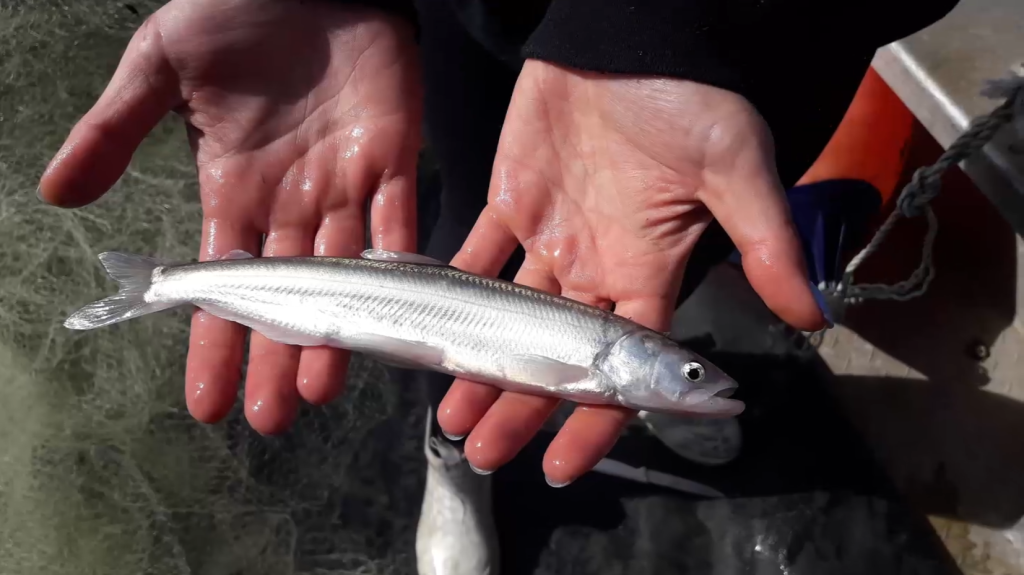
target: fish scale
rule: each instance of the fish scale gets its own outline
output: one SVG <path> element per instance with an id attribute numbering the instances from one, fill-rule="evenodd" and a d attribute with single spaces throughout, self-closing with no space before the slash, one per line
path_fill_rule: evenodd
<path id="1" fill-rule="evenodd" d="M 498 345 L 522 353 L 558 352 L 557 359 L 571 361 L 579 356 L 593 357 L 601 330 L 589 330 L 590 338 L 581 337 L 571 329 L 599 326 L 600 318 L 583 316 L 590 321 L 584 321 L 561 301 L 535 297 L 513 298 L 515 291 L 504 289 L 496 292 L 492 302 L 487 302 L 488 291 L 469 291 L 466 287 L 480 285 L 479 281 L 459 282 L 456 274 L 445 274 L 448 286 L 454 288 L 448 298 L 427 301 L 416 297 L 431 292 L 430 285 L 424 285 L 432 276 L 385 264 L 367 263 L 361 267 L 352 266 L 352 280 L 325 280 L 321 272 L 324 265 L 338 262 L 317 262 L 320 266 L 296 267 L 266 287 L 266 291 L 271 297 L 254 297 L 253 285 L 262 274 L 271 273 L 264 261 L 252 260 L 250 282 L 239 281 L 234 270 L 220 284 L 218 270 L 206 268 L 202 272 L 185 267 L 168 272 L 168 291 L 164 297 L 193 300 L 198 304 L 224 305 L 225 301 L 249 301 L 248 314 L 260 314 L 258 307 L 271 304 L 276 298 L 294 302 L 284 317 L 294 317 L 304 305 L 317 308 L 306 313 L 318 313 L 326 310 L 354 320 L 378 333 L 396 330 L 406 337 L 413 331 L 428 342 L 443 339 L 475 352 L 495 352 Z M 174 291 L 177 276 L 192 278 L 194 273 L 207 274 L 213 289 L 178 292 Z M 269 313 L 263 320 L 280 327 L 296 328 L 296 322 L 279 319 L 277 314 Z M 343 333 L 334 332 L 320 335 L 344 339 Z M 292 287 L 282 281 L 286 277 L 300 287 Z M 433 313 L 423 313 L 424 305 L 434 307 Z M 537 301 L 545 305 L 534 306 L 522 305 Z M 508 328 L 513 328 L 512 338 L 506 337 Z M 472 327 L 472 319 L 479 321 L 481 325 Z M 558 343 L 571 343 L 576 345 L 565 346 Z"/>

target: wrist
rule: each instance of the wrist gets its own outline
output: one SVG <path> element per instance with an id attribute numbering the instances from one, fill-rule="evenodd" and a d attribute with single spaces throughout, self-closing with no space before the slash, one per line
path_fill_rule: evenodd
<path id="1" fill-rule="evenodd" d="M 417 13 L 414 3 L 410 0 L 327 0 L 327 2 L 350 10 L 362 12 L 384 21 L 400 35 L 408 38 L 414 42 L 418 41 L 419 31 Z M 295 0 L 286 0 L 292 2 Z"/>

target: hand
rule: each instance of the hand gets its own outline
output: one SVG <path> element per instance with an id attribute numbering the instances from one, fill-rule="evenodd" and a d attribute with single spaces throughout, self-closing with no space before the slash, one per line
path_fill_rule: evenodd
<path id="1" fill-rule="evenodd" d="M 264 256 L 355 256 L 365 245 L 365 207 L 372 198 L 371 222 L 374 247 L 415 252 L 415 183 L 421 111 L 419 69 L 411 32 L 405 25 L 375 12 L 358 11 L 316 1 L 284 2 L 273 0 L 174 0 L 150 17 L 135 34 L 112 80 L 93 108 L 79 121 L 41 179 L 40 192 L 45 201 L 64 207 L 83 206 L 104 194 L 122 174 L 143 137 L 172 109 L 185 118 L 197 166 L 204 217 L 200 260 L 215 259 L 237 248 L 257 254 L 265 233 Z M 254 333 L 251 339 L 244 411 L 253 428 L 262 433 L 282 432 L 294 419 L 300 397 L 319 405 L 339 394 L 349 354 L 336 349 L 287 347 Z M 199 311 L 193 317 L 186 376 L 186 398 L 191 414 L 206 423 L 221 420 L 234 404 L 244 349 L 245 327 Z"/>
<path id="2" fill-rule="evenodd" d="M 682 80 L 620 77 L 575 72 L 538 61 L 528 61 L 520 74 L 501 134 L 489 191 L 489 203 L 452 265 L 477 273 L 496 275 L 519 242 L 527 255 L 515 281 L 607 309 L 659 331 L 668 331 L 688 255 L 714 215 L 740 250 L 747 278 L 769 307 L 784 320 L 803 330 L 823 328 L 825 321 L 810 289 L 799 245 L 775 169 L 772 144 L 766 125 L 749 103 L 736 94 Z M 468 435 L 465 454 L 477 469 L 493 470 L 510 460 L 540 428 L 558 404 L 557 400 L 496 390 L 491 386 L 457 380 L 438 409 L 439 424 L 450 436 Z M 591 468 L 611 447 L 634 412 L 617 407 L 577 407 L 547 450 L 543 468 L 550 484 L 566 484 Z"/>

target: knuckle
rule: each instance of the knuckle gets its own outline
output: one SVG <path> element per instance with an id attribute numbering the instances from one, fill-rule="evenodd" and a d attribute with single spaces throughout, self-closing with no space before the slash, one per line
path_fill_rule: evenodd
<path id="1" fill-rule="evenodd" d="M 162 50 L 162 35 L 159 17 L 159 13 L 154 13 L 145 19 L 133 35 L 132 43 L 134 44 L 133 48 L 138 56 L 145 57 L 150 57 Z"/>
<path id="2" fill-rule="evenodd" d="M 768 124 L 752 104 L 738 95 L 723 103 L 716 113 L 707 130 L 704 145 L 704 169 L 719 174 L 733 171 L 737 169 L 769 163 L 774 154 L 774 141 Z"/>

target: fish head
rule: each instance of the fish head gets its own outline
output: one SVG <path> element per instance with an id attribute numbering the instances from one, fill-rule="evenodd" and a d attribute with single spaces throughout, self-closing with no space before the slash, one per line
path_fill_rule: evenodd
<path id="1" fill-rule="evenodd" d="M 612 345 L 600 361 L 600 370 L 614 382 L 620 401 L 630 408 L 655 412 L 727 417 L 740 413 L 745 406 L 742 402 L 729 398 L 739 384 L 713 364 L 691 350 L 660 334 L 644 330 L 627 334 Z"/>

